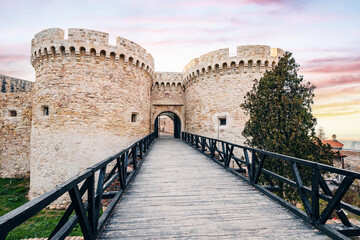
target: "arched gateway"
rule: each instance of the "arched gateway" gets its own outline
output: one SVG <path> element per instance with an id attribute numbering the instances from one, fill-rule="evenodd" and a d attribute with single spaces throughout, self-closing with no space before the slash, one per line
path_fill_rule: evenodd
<path id="1" fill-rule="evenodd" d="M 173 129 L 169 129 L 173 134 L 174 138 L 180 138 L 181 132 L 181 121 L 179 116 L 173 112 L 167 111 L 168 112 L 163 112 L 158 115 L 155 119 L 154 124 L 154 130 L 156 139 L 158 136 L 159 138 L 159 129 L 160 125 L 159 124 L 161 115 L 162 116 L 166 116 L 170 118 L 173 122 Z"/>

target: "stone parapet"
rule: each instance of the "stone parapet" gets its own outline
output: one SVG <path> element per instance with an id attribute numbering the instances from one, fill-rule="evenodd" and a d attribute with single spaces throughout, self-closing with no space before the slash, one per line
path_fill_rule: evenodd
<path id="1" fill-rule="evenodd" d="M 25 92 L 31 92 L 33 84 L 34 83 L 26 80 L 25 80 L 7 76 L 3 75 L 0 74 L 0 84 L 1 88 L 0 93 L 6 93 Z"/>
<path id="2" fill-rule="evenodd" d="M 68 39 L 64 39 L 64 30 L 57 28 L 43 30 L 36 35 L 32 41 L 31 54 L 31 63 L 35 69 L 36 68 L 44 63 L 57 61 L 64 62 L 88 62 L 100 64 L 106 64 L 119 66 L 119 67 L 126 63 L 133 65 L 142 70 L 152 74 L 154 69 L 154 61 L 151 55 L 143 48 L 139 45 L 127 39 L 121 37 L 117 37 L 115 46 L 108 44 L 108 33 L 86 29 L 70 28 L 68 31 Z"/>
<path id="3" fill-rule="evenodd" d="M 274 48 L 264 45 L 246 45 L 237 47 L 237 56 L 230 56 L 228 48 L 221 49 L 207 53 L 190 61 L 190 63 L 186 65 L 183 71 L 183 80 L 185 85 L 192 84 L 193 81 L 207 77 L 228 74 L 240 74 L 265 73 L 266 70 L 271 70 L 276 64 L 278 60 L 284 53 L 283 49 Z"/>
<path id="4" fill-rule="evenodd" d="M 28 177 L 30 169 L 30 138 L 32 114 L 32 91 L 33 82 L 28 81 L 8 76 L 0 75 L 0 82 L 1 86 L 0 97 L 0 178 L 7 178 Z"/>

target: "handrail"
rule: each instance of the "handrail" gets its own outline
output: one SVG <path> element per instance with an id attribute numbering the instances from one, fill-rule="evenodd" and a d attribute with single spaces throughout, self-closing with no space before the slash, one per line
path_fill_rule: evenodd
<path id="1" fill-rule="evenodd" d="M 341 201 L 344 196 L 356 179 L 360 179 L 360 174 L 356 172 L 342 169 L 302 159 L 240 145 L 221 140 L 184 132 L 182 132 L 182 140 L 212 159 L 219 164 L 263 193 L 275 200 L 301 218 L 334 239 L 349 239 L 348 236 L 360 236 L 360 227 L 352 224 L 348 219 L 343 209 L 344 209 L 360 217 L 360 208 Z M 297 190 L 306 212 L 301 211 L 289 202 L 273 193 L 277 191 L 283 191 L 280 187 L 275 185 L 273 180 L 280 181 Z M 263 164 L 267 161 L 267 157 L 271 157 L 287 161 L 291 165 L 293 176 L 293 180 L 265 168 Z M 333 194 L 322 175 L 324 171 L 328 173 L 339 174 L 344 176 L 336 192 Z M 311 169 L 311 186 L 304 186 L 298 166 Z M 342 221 L 342 226 L 336 226 L 336 228 L 326 223 L 334 210 Z M 327 202 L 327 205 L 321 212 L 320 205 L 320 199 Z M 260 177 L 262 177 L 271 185 L 267 186 L 260 183 Z M 237 168 L 229 168 L 232 160 Z M 240 153 L 243 153 L 242 158 Z"/>
<path id="2" fill-rule="evenodd" d="M 9 232 L 36 214 L 56 200 L 64 194 L 68 192 L 70 196 L 71 202 L 60 220 L 48 239 L 64 239 L 71 231 L 77 223 L 79 223 L 85 239 L 96 239 L 105 225 L 128 185 L 141 163 L 141 158 L 142 160 L 155 138 L 153 133 L 151 133 L 120 152 L 88 168 L 80 174 L 68 180 L 46 193 L 31 201 L 0 217 L 0 240 L 5 239 Z M 120 183 L 120 189 L 117 191 L 106 192 L 109 186 L 117 179 Z M 101 201 L 104 199 L 111 199 L 111 201 L 100 217 Z M 87 191 L 86 200 L 84 203 L 82 199 L 85 193 Z M 107 166 L 111 166 L 111 172 L 106 171 Z M 132 166 L 132 171 L 128 171 L 128 166 Z M 95 178 L 95 174 L 99 174 L 96 182 Z M 71 215 L 75 210 L 75 215 L 71 217 Z M 80 188 L 78 184 L 82 184 Z"/>

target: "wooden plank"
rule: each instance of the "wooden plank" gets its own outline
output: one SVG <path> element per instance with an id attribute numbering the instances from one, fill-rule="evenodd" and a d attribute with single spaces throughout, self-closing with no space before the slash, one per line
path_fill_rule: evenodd
<path id="1" fill-rule="evenodd" d="M 169 239 L 177 238 L 194 239 L 236 239 L 240 238 L 253 239 L 328 239 L 328 237 L 304 222 L 275 202 L 253 188 L 190 146 L 176 139 L 158 139 L 143 162 L 141 168 L 127 190 L 102 233 L 98 239 Z"/>

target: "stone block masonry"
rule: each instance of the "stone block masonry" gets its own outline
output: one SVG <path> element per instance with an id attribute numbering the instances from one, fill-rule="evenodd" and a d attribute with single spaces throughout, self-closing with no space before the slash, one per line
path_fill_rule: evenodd
<path id="1" fill-rule="evenodd" d="M 184 69 L 183 73 L 185 89 L 185 116 L 186 128 L 188 132 L 233 142 L 239 144 L 243 144 L 245 139 L 243 138 L 242 133 L 247 117 L 240 106 L 244 101 L 244 96 L 252 87 L 255 79 L 260 79 L 267 70 L 271 70 L 276 64 L 278 60 L 285 52 L 280 49 L 272 49 L 268 46 L 260 45 L 237 46 L 237 56 L 229 56 L 229 49 L 222 49 L 205 54 L 192 60 Z"/>
<path id="2" fill-rule="evenodd" d="M 0 75 L 1 92 L 0 93 L 0 173 L 0 178 L 7 178 L 28 177 L 30 173 L 30 135 L 32 110 L 31 97 L 32 82 L 6 76 Z"/>
<path id="3" fill-rule="evenodd" d="M 265 72 L 275 66 L 279 57 L 283 55 L 283 50 L 263 45 L 247 45 L 237 47 L 237 56 L 229 56 L 229 49 L 223 49 L 212 51 L 190 61 L 181 72 L 154 72 L 154 59 L 143 47 L 125 38 L 117 37 L 115 46 L 108 43 L 109 37 L 108 33 L 86 29 L 70 28 L 66 39 L 64 29 L 52 28 L 37 33 L 31 43 L 31 63 L 36 73 L 35 83 L 8 77 L 1 76 L 0 96 L 1 102 L 0 177 L 26 176 L 30 172 L 30 199 L 37 197 L 90 166 L 113 154 L 154 130 L 155 120 L 160 115 L 177 116 L 180 121 L 181 130 L 243 144 L 241 133 L 247 118 L 240 107 L 244 97 L 253 84 L 254 79 L 259 79 Z M 63 197 L 51 207 L 63 207 L 69 201 Z"/>
<path id="4" fill-rule="evenodd" d="M 35 198 L 90 166 L 121 150 L 136 140 L 150 133 L 150 94 L 154 68 L 152 60 L 143 48 L 129 41 L 116 46 L 108 45 L 108 33 L 82 29 L 69 29 L 68 39 L 64 39 L 63 30 L 59 29 L 45 31 L 36 35 L 32 42 L 32 51 L 31 62 L 36 72 L 36 80 L 33 90 L 33 117 L 31 133 L 30 199 Z M 68 201 L 64 199 L 56 203 L 60 207 Z M 136 120 L 132 121 L 132 114 L 137 114 Z"/>

